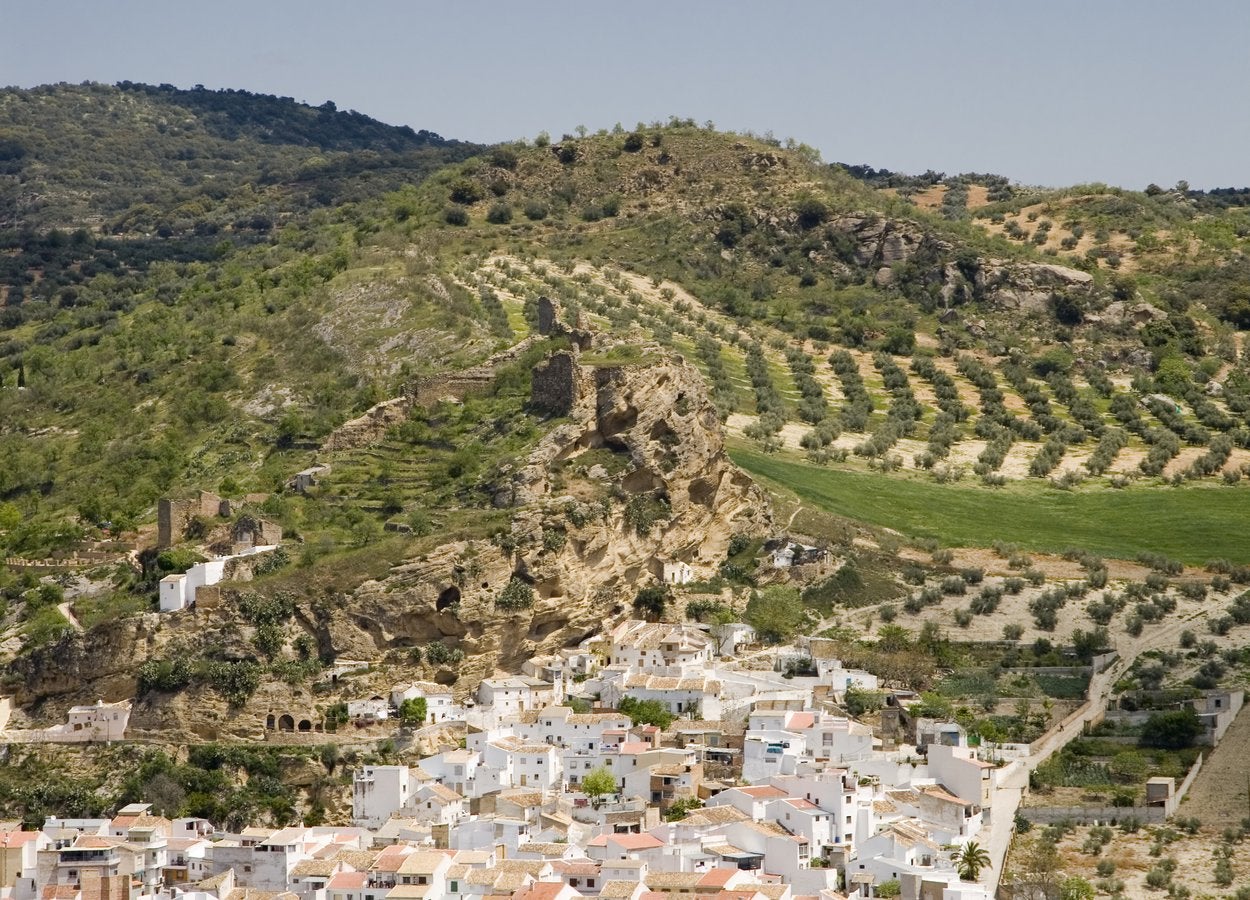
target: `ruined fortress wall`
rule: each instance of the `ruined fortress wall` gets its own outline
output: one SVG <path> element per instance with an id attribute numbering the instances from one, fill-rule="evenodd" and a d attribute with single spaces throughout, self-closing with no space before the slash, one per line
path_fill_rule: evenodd
<path id="1" fill-rule="evenodd" d="M 158 525 L 158 546 L 162 548 L 170 547 L 182 540 L 191 519 L 200 509 L 199 500 L 178 500 L 163 498 L 158 501 L 157 509 Z"/>
<path id="2" fill-rule="evenodd" d="M 568 415 L 573 409 L 580 395 L 581 371 L 573 354 L 566 351 L 554 353 L 546 362 L 535 367 L 532 374 L 531 403 L 536 408 L 553 415 L 561 416 Z"/>
<path id="3" fill-rule="evenodd" d="M 488 392 L 494 381 L 494 369 L 478 368 L 427 377 L 417 380 L 412 389 L 412 401 L 415 405 L 425 407 L 431 406 L 446 398 L 452 398 L 462 401 L 468 397 Z"/>

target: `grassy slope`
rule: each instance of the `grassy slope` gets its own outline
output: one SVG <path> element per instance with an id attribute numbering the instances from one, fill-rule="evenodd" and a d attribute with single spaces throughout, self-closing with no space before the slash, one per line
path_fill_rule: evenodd
<path id="1" fill-rule="evenodd" d="M 1243 563 L 1250 559 L 1250 547 L 1242 530 L 1229 525 L 1240 520 L 1250 506 L 1250 497 L 1243 489 L 1161 488 L 1067 492 L 1027 484 L 1003 489 L 933 484 L 913 479 L 818 468 L 781 457 L 741 448 L 731 451 L 732 459 L 767 484 L 791 489 L 805 502 L 835 513 L 917 537 L 933 537 L 953 546 L 986 546 L 999 539 L 1033 550 L 1058 552 L 1076 546 L 1121 558 L 1131 558 L 1141 551 L 1159 552 L 1194 565 L 1219 556 Z"/>

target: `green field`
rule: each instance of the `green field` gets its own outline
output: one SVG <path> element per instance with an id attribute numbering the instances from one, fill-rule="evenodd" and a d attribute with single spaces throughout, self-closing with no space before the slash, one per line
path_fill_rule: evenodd
<path id="1" fill-rule="evenodd" d="M 891 528 L 911 537 L 934 538 L 950 546 L 988 546 L 997 539 L 1034 551 L 1059 552 L 1075 546 L 1113 557 L 1131 559 L 1140 551 L 1151 551 L 1197 565 L 1221 556 L 1241 565 L 1250 562 L 1250 536 L 1245 527 L 1250 514 L 1250 490 L 1242 487 L 1210 486 L 1109 488 L 1067 492 L 1028 482 L 997 489 L 968 485 L 939 485 L 910 477 L 860 473 L 834 468 L 820 468 L 779 455 L 766 455 L 747 448 L 731 449 L 734 461 L 767 485 L 791 490 L 807 505 L 869 524 Z"/>

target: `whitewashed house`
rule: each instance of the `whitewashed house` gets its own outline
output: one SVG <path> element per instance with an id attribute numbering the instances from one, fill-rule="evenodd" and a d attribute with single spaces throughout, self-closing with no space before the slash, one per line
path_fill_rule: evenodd
<path id="1" fill-rule="evenodd" d="M 693 570 L 687 563 L 679 561 L 673 561 L 663 563 L 662 578 L 663 582 L 670 585 L 684 585 L 690 583 L 693 579 Z"/>

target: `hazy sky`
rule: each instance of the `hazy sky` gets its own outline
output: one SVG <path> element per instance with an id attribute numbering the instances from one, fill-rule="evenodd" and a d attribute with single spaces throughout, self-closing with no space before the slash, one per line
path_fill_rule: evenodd
<path id="1" fill-rule="evenodd" d="M 1057 185 L 1095 180 L 1132 187 L 1188 180 L 1193 187 L 1250 186 L 1250 7 L 1248 0 L 997 0 L 809 2 L 643 0 L 542 2 L 321 2 L 317 0 L 79 0 L 0 0 L 0 85 L 122 80 L 250 89 L 319 104 L 328 99 L 385 121 L 483 142 L 601 127 L 682 116 L 737 130 L 769 131 L 813 145 L 830 161 L 861 162 L 902 171 L 996 172 L 1026 183 Z"/>

